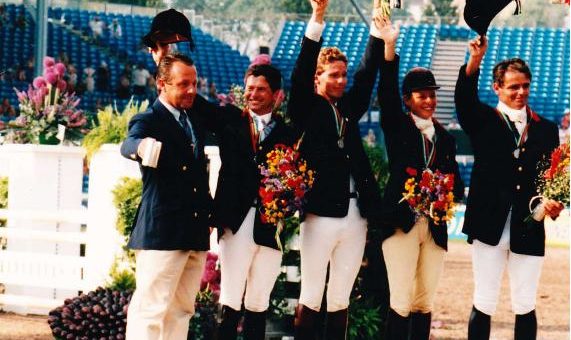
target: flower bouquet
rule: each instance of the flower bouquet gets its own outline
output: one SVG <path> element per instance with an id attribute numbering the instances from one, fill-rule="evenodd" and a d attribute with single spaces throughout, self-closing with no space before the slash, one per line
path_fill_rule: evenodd
<path id="1" fill-rule="evenodd" d="M 80 100 L 74 94 L 66 91 L 67 83 L 63 80 L 66 70 L 65 64 L 60 63 L 56 64 L 53 58 L 47 56 L 44 60 L 44 75 L 35 78 L 27 91 L 19 91 L 15 89 L 18 98 L 20 115 L 10 124 L 11 130 L 8 134 L 7 140 L 16 143 L 56 144 L 65 139 L 72 140 L 79 140 L 85 133 L 84 129 L 87 124 L 87 119 L 83 113 L 78 107 Z"/>
<path id="2" fill-rule="evenodd" d="M 302 159 L 296 147 L 291 147 L 281 144 L 276 144 L 275 149 L 271 151 L 267 154 L 267 160 L 266 164 L 260 166 L 260 171 L 262 176 L 261 185 L 259 189 L 259 196 L 261 200 L 261 219 L 263 223 L 275 225 L 277 228 L 275 236 L 276 241 L 280 250 L 284 251 L 279 237 L 285 225 L 289 225 L 285 221 L 303 212 L 303 205 L 305 202 L 305 195 L 312 187 L 314 180 L 314 172 L 307 168 L 306 161 Z"/>
<path id="3" fill-rule="evenodd" d="M 407 201 L 412 211 L 419 217 L 423 215 L 433 220 L 434 224 L 440 224 L 448 222 L 453 218 L 455 205 L 453 189 L 454 187 L 454 174 L 444 174 L 437 170 L 433 172 L 429 169 L 425 169 L 421 174 L 419 179 L 417 170 L 412 168 L 407 168 L 406 171 L 411 177 L 405 183 L 403 197 L 399 202 Z"/>
<path id="4" fill-rule="evenodd" d="M 539 195 L 533 197 L 530 201 L 529 206 L 531 215 L 526 218 L 527 222 L 532 218 L 537 221 L 541 221 L 545 217 L 545 212 L 541 203 L 532 209 L 533 202 L 538 199 L 551 199 L 559 202 L 566 206 L 570 204 L 570 147 L 569 140 L 552 151 L 549 161 L 539 165 L 545 169 L 540 172 L 538 179 L 536 180 L 537 186 L 537 191 Z"/>

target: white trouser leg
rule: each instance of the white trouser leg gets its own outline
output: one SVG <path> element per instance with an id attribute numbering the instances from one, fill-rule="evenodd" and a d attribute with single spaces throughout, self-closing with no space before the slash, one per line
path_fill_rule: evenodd
<path id="1" fill-rule="evenodd" d="M 129 305 L 127 325 L 126 338 L 130 340 L 162 339 L 166 327 L 165 322 L 165 317 L 171 306 L 178 290 L 179 282 L 183 276 L 187 287 L 194 287 L 197 282 L 198 288 L 190 290 L 179 297 L 185 300 L 176 302 L 187 308 L 185 319 L 188 319 L 194 311 L 187 306 L 194 306 L 196 294 L 198 290 L 206 257 L 206 252 L 183 251 L 173 251 L 139 250 L 136 256 L 136 279 L 137 287 Z"/>
<path id="2" fill-rule="evenodd" d="M 263 246 L 258 245 L 249 270 L 244 301 L 245 308 L 250 311 L 255 312 L 264 312 L 269 306 L 270 295 L 273 289 L 276 280 L 281 270 L 282 253 L 278 250 Z"/>
<path id="3" fill-rule="evenodd" d="M 299 303 L 316 311 L 320 310 L 325 284 L 328 262 L 332 261 L 330 276 L 330 281 L 328 297 L 328 311 L 334 311 L 348 307 L 350 292 L 361 263 L 366 237 L 366 221 L 360 217 L 356 203 L 356 199 L 351 199 L 348 216 L 340 218 L 323 217 L 309 214 L 301 227 L 300 238 L 301 270 L 301 290 Z M 333 260 L 333 255 L 339 247 L 340 252 Z M 340 259 L 344 256 L 351 257 L 348 259 Z M 330 293 L 333 300 L 329 300 Z"/>
<path id="4" fill-rule="evenodd" d="M 255 209 L 251 208 L 236 234 L 232 234 L 232 230 L 226 229 L 219 242 L 220 246 L 219 252 L 219 256 L 221 267 L 221 279 L 220 304 L 228 306 L 235 310 L 241 310 L 242 302 L 249 270 L 251 263 L 255 253 L 256 246 L 253 240 L 253 227 L 255 216 Z"/>
<path id="5" fill-rule="evenodd" d="M 367 221 L 361 217 L 356 203 L 357 199 L 351 199 L 345 228 L 340 232 L 337 244 L 331 255 L 329 279 L 327 291 L 327 312 L 333 312 L 348 308 L 350 296 L 354 282 L 357 276 L 362 263 L 367 231 Z"/>
<path id="6" fill-rule="evenodd" d="M 512 308 L 514 313 L 519 315 L 526 314 L 535 309 L 536 303 L 536 296 L 541 274 L 541 270 L 544 259 L 542 256 L 534 256 L 509 253 L 508 269 L 510 284 Z"/>
<path id="7" fill-rule="evenodd" d="M 474 306 L 480 311 L 488 315 L 493 315 L 496 310 L 499 295 L 501 287 L 502 276 L 508 259 L 509 250 L 502 246 L 491 246 L 474 239 L 472 247 L 472 257 L 474 280 Z"/>

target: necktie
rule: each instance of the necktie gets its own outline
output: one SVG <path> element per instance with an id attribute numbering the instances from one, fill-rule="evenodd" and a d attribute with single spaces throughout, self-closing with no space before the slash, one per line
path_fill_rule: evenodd
<path id="1" fill-rule="evenodd" d="M 193 151 L 195 157 L 198 157 L 198 143 L 196 137 L 190 124 L 189 123 L 188 115 L 185 111 L 181 110 L 180 113 L 179 118 L 179 122 L 188 138 L 192 141 L 192 145 Z"/>

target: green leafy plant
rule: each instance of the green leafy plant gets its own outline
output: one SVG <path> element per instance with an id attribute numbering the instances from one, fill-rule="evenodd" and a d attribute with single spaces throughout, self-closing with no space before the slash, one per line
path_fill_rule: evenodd
<path id="1" fill-rule="evenodd" d="M 380 307 L 373 304 L 371 300 L 366 299 L 361 296 L 356 298 L 351 299 L 349 310 L 348 339 L 364 340 L 367 339 L 377 339 L 379 338 L 381 318 L 380 313 Z"/>
<path id="2" fill-rule="evenodd" d="M 123 177 L 113 191 L 113 201 L 115 206 L 118 210 L 117 229 L 126 239 L 131 234 L 132 230 L 132 225 L 139 205 L 141 201 L 142 189 L 142 180 L 127 177 Z"/>
<path id="3" fill-rule="evenodd" d="M 109 282 L 106 287 L 112 290 L 125 291 L 129 290 L 133 290 L 136 288 L 135 269 L 135 262 L 131 260 L 127 254 L 123 254 L 125 255 L 116 258 L 110 270 L 110 277 Z"/>
<path id="4" fill-rule="evenodd" d="M 87 152 L 88 161 L 93 155 L 102 145 L 107 143 L 116 144 L 121 142 L 127 137 L 128 129 L 128 124 L 131 118 L 136 114 L 145 111 L 149 105 L 147 99 L 140 104 L 132 99 L 131 99 L 125 107 L 122 112 L 119 112 L 116 106 L 109 105 L 97 112 L 97 117 L 94 128 L 84 137 L 82 144 Z"/>
<path id="5" fill-rule="evenodd" d="M 8 178 L 6 177 L 0 177 L 0 209 L 3 209 L 7 208 L 8 202 Z"/>
<path id="6" fill-rule="evenodd" d="M 366 144 L 368 143 L 363 143 L 364 149 L 370 161 L 374 176 L 377 181 L 380 190 L 382 193 L 384 189 L 388 180 L 389 174 L 388 163 L 386 160 L 385 149 L 378 145 L 370 146 Z"/>

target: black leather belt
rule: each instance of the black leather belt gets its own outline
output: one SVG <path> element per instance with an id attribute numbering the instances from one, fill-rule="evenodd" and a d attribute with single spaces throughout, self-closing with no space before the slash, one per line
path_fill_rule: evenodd
<path id="1" fill-rule="evenodd" d="M 350 193 L 349 193 L 348 197 L 351 198 L 359 198 L 359 196 L 358 192 L 352 192 Z"/>

